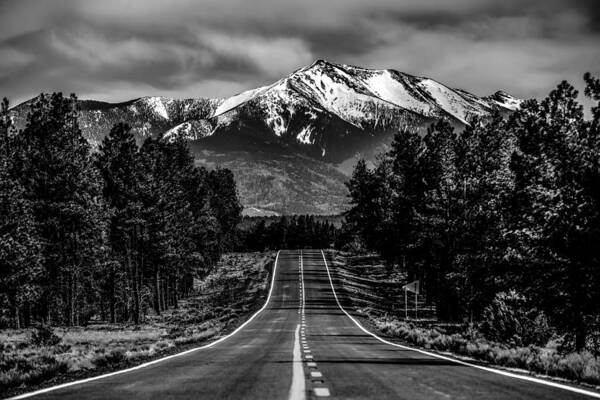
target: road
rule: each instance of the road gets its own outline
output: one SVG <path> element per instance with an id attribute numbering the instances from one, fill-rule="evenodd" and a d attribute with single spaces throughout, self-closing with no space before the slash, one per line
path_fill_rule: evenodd
<path id="1" fill-rule="evenodd" d="M 362 330 L 338 305 L 321 252 L 317 250 L 281 251 L 278 257 L 272 292 L 265 308 L 240 330 L 218 344 L 164 360 L 139 369 L 37 394 L 32 399 L 253 399 L 298 399 L 322 397 L 347 399 L 590 399 L 588 395 L 515 378 L 457 363 L 420 352 L 386 344 Z"/>

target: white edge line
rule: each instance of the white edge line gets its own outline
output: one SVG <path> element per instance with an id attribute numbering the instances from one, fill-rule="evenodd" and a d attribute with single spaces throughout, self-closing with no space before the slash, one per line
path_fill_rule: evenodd
<path id="1" fill-rule="evenodd" d="M 105 374 L 66 383 L 50 387 L 8 398 L 5 400 L 15 400 L 27 398 L 57 390 L 85 383 L 110 377 L 126 373 L 144 368 L 164 361 L 200 350 L 212 347 L 224 341 L 237 333 L 253 320 L 266 308 L 270 301 L 273 291 L 279 255 L 280 251 L 277 251 L 272 274 L 271 284 L 267 299 L 264 305 L 245 322 L 228 335 L 222 337 L 215 341 L 208 344 L 148 362 L 129 368 L 112 372 Z"/>
<path id="2" fill-rule="evenodd" d="M 338 306 L 362 331 L 372 336 L 383 343 L 400 348 L 417 352 L 433 357 L 456 363 L 462 365 L 509 377 L 536 383 L 561 389 L 595 398 L 600 398 L 600 393 L 598 393 L 570 386 L 533 377 L 511 373 L 509 372 L 470 363 L 423 350 L 402 345 L 388 341 L 367 330 L 354 318 L 344 309 L 340 303 L 336 293 L 328 266 L 323 250 L 321 250 L 322 255 L 325 265 L 333 293 Z"/>

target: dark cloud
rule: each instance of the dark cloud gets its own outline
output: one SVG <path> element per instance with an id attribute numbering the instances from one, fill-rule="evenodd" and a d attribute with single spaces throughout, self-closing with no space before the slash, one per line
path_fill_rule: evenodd
<path id="1" fill-rule="evenodd" d="M 579 82 L 587 69 L 597 74 L 600 57 L 600 6 L 598 0 L 447 0 L 305 0 L 301 1 L 271 0 L 130 0 L 76 1 L 0 0 L 0 91 L 17 103 L 41 91 L 60 90 L 98 99 L 117 101 L 143 95 L 200 96 L 220 97 L 271 82 L 318 58 L 376 68 L 392 68 L 437 79 L 482 95 L 502 88 L 522 97 L 542 96 L 563 78 Z"/>

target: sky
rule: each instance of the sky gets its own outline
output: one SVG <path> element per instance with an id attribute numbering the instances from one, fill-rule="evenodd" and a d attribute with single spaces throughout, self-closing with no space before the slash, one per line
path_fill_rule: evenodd
<path id="1" fill-rule="evenodd" d="M 43 92 L 59 91 L 76 94 L 81 98 L 117 102 L 148 95 L 180 97 L 226 97 L 251 88 L 269 84 L 318 59 L 380 69 L 393 69 L 435 79 L 451 87 L 461 88 L 478 95 L 487 95 L 501 89 L 521 98 L 542 98 L 564 78 L 581 90 L 582 74 L 588 71 L 600 76 L 600 0 L 244 0 L 0 0 L 0 97 L 8 97 L 14 105 Z"/>

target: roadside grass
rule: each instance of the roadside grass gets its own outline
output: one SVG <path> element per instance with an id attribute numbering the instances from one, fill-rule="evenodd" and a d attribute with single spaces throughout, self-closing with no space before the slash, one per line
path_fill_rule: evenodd
<path id="1" fill-rule="evenodd" d="M 235 329 L 264 303 L 268 291 L 270 271 L 274 260 L 274 253 L 236 253 L 226 254 L 213 272 L 201 281 L 196 295 L 180 301 L 178 309 L 167 310 L 160 315 L 147 316 L 144 324 L 96 324 L 85 327 L 56 327 L 53 332 L 61 339 L 56 345 L 34 345 L 32 339 L 33 329 L 6 329 L 0 331 L 0 397 L 30 390 L 34 387 L 71 379 L 76 379 L 138 364 L 158 357 L 176 352 L 186 347 L 213 340 Z"/>
<path id="2" fill-rule="evenodd" d="M 415 320 L 404 320 L 403 315 L 404 306 L 401 292 L 397 291 L 405 282 L 405 277 L 386 274 L 377 255 L 355 256 L 347 253 L 335 252 L 331 263 L 334 280 L 340 291 L 341 297 L 368 325 L 376 329 L 384 336 L 425 349 L 466 357 L 486 363 L 510 369 L 519 369 L 546 376 L 600 386 L 600 359 L 588 351 L 565 353 L 558 351 L 555 337 L 545 347 L 537 346 L 518 347 L 486 339 L 475 324 L 441 324 L 434 319 L 434 308 L 427 308 L 419 303 L 419 314 L 422 318 Z M 412 310 L 409 297 L 408 309 L 412 312 L 414 308 L 414 300 Z M 394 286 L 396 290 L 389 288 L 382 291 L 382 287 Z"/>
<path id="3" fill-rule="evenodd" d="M 593 385 L 600 385 L 600 360 L 587 351 L 574 353 L 562 354 L 552 348 L 535 346 L 521 347 L 510 347 L 504 344 L 490 341 L 481 336 L 476 330 L 472 329 L 462 333 L 446 334 L 435 328 L 421 328 L 416 324 L 392 318 L 372 317 L 372 320 L 379 331 L 388 336 L 396 338 L 419 347 L 468 357 L 503 367 L 520 369 L 544 375 L 587 383 Z"/>

